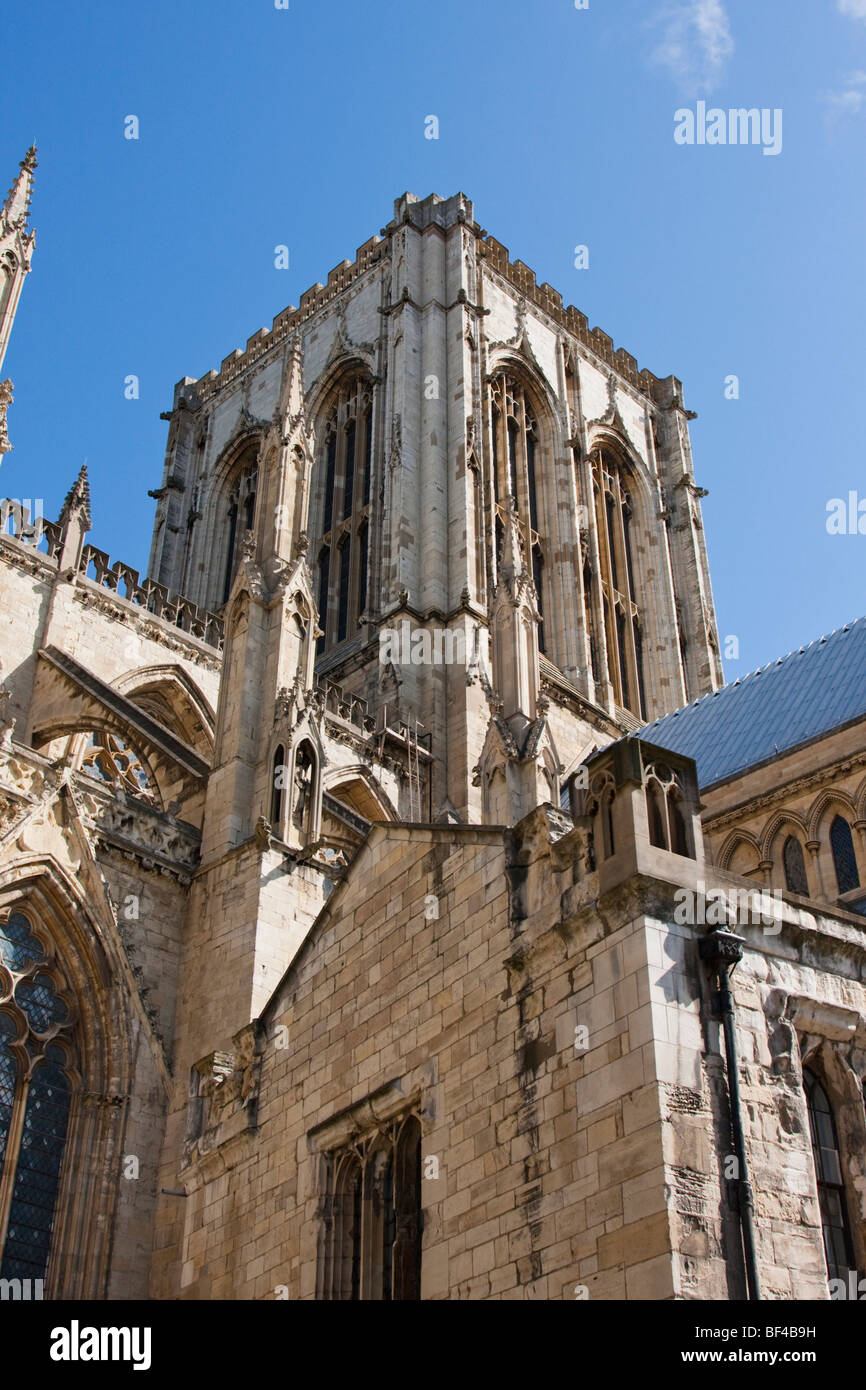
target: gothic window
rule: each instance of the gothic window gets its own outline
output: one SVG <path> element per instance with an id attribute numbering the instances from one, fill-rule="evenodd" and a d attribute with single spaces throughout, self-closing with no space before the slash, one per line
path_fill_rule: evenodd
<path id="1" fill-rule="evenodd" d="M 858 888 L 860 883 L 851 830 L 849 824 L 840 814 L 833 819 L 830 831 L 830 840 L 839 893 L 841 895 Z"/>
<path id="2" fill-rule="evenodd" d="M 112 732 L 101 731 L 90 733 L 86 739 L 81 757 L 80 768 L 81 772 L 102 782 L 116 790 L 123 790 L 128 794 L 150 802 L 158 802 L 159 798 L 154 778 L 143 757 L 126 739 Z"/>
<path id="3" fill-rule="evenodd" d="M 642 719 L 646 719 L 646 703 L 644 683 L 642 621 L 637 599 L 633 554 L 633 504 L 628 473 L 607 450 L 601 450 L 590 460 L 601 573 L 600 578 L 609 674 L 617 704 Z"/>
<path id="4" fill-rule="evenodd" d="M 593 818 L 592 838 L 593 842 L 593 852 L 598 859 L 605 859 L 615 854 L 615 844 L 613 818 L 613 802 L 615 795 L 615 785 L 609 772 L 603 772 L 592 778 L 585 804 L 585 813 Z"/>
<path id="5" fill-rule="evenodd" d="M 324 1219 L 320 1249 L 320 1297 L 330 1301 L 408 1301 L 420 1299 L 421 1243 L 421 1125 L 415 1115 L 388 1124 L 365 1138 L 356 1138 L 347 1148 L 324 1155 L 326 1186 L 322 1207 Z"/>
<path id="6" fill-rule="evenodd" d="M 0 1278 L 44 1280 L 49 1258 L 72 1095 L 70 1030 L 71 1014 L 44 949 L 24 914 L 13 911 L 6 922 L 0 922 L 0 1162 Z"/>
<path id="7" fill-rule="evenodd" d="M 841 1157 L 833 1113 L 825 1090 L 818 1078 L 810 1069 L 804 1067 L 803 1072 L 814 1164 L 818 1191 L 824 1247 L 829 1279 L 840 1278 L 847 1281 L 848 1271 L 854 1267 L 850 1226 L 846 1203 Z"/>
<path id="8" fill-rule="evenodd" d="M 783 862 L 786 887 L 788 891 L 805 896 L 809 893 L 807 877 L 802 846 L 799 840 L 794 835 L 789 835 L 784 842 L 783 851 Z"/>
<path id="9" fill-rule="evenodd" d="M 645 792 L 646 796 L 650 841 L 653 846 L 687 857 L 693 857 L 691 849 L 686 816 L 683 809 L 684 803 L 682 784 L 677 774 L 668 766 L 657 762 L 647 769 Z"/>
<path id="10" fill-rule="evenodd" d="M 257 446 L 252 446 L 244 455 L 233 473 L 225 513 L 223 550 L 224 555 L 222 604 L 227 601 L 239 562 L 241 543 L 244 532 L 254 528 L 258 469 Z"/>
<path id="11" fill-rule="evenodd" d="M 530 558 L 539 611 L 542 618 L 538 628 L 539 651 L 545 651 L 543 618 L 545 599 L 545 557 L 547 544 L 538 494 L 541 457 L 540 436 L 536 413 L 529 394 L 515 378 L 503 373 L 495 378 L 491 390 L 491 416 L 493 495 L 496 513 L 497 558 L 506 498 L 511 497 L 522 523 L 526 555 Z"/>
<path id="12" fill-rule="evenodd" d="M 318 645 L 318 655 L 349 638 L 366 608 L 368 587 L 369 525 L 372 489 L 372 389 L 368 377 L 357 376 L 347 379 L 332 398 L 321 428 L 320 466 L 321 490 L 318 497 L 319 535 L 319 625 L 323 633 Z"/>

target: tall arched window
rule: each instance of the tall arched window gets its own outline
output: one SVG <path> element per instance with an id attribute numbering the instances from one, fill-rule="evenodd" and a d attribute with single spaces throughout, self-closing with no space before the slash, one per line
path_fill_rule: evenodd
<path id="1" fill-rule="evenodd" d="M 240 559 L 240 547 L 244 532 L 254 528 L 256 496 L 258 479 L 258 445 L 246 450 L 233 473 L 226 508 L 223 532 L 223 549 L 224 559 L 222 604 L 227 601 Z"/>
<path id="2" fill-rule="evenodd" d="M 647 717 L 644 685 L 642 620 L 637 601 L 633 552 L 633 507 L 630 476 L 609 451 L 602 449 L 590 460 L 601 572 L 601 587 L 609 674 L 617 704 L 643 720 Z"/>
<path id="3" fill-rule="evenodd" d="M 319 1286 L 323 1300 L 411 1301 L 421 1298 L 421 1125 L 416 1115 L 388 1125 L 365 1139 L 357 1138 L 344 1150 L 325 1157 L 326 1190 L 322 1206 L 324 1225 L 320 1247 Z"/>
<path id="4" fill-rule="evenodd" d="M 786 886 L 787 890 L 808 897 L 809 890 L 802 846 L 799 840 L 794 835 L 789 835 L 784 842 L 783 853 L 783 862 Z"/>
<path id="5" fill-rule="evenodd" d="M 368 546 L 372 461 L 372 387 L 367 377 L 360 375 L 347 379 L 331 399 L 321 426 L 319 451 L 320 489 L 316 497 L 319 539 L 319 625 L 323 633 L 317 648 L 320 655 L 351 636 L 366 608 L 368 588 Z"/>
<path id="6" fill-rule="evenodd" d="M 809 1069 L 804 1067 L 803 1074 L 820 1209 L 824 1247 L 829 1278 L 847 1280 L 848 1271 L 854 1268 L 854 1261 L 850 1225 L 846 1201 L 840 1150 L 834 1118 L 827 1094 L 817 1076 Z"/>
<path id="7" fill-rule="evenodd" d="M 523 525 L 525 549 L 530 561 L 541 619 L 538 630 L 539 650 L 544 651 L 545 560 L 546 540 L 543 516 L 539 501 L 541 449 L 537 416 L 529 394 L 518 380 L 503 372 L 494 379 L 491 390 L 492 482 L 497 521 L 494 532 L 499 539 L 506 498 L 511 497 Z"/>
<path id="8" fill-rule="evenodd" d="M 860 884 L 856 858 L 851 830 L 849 824 L 840 814 L 833 819 L 830 831 L 830 840 L 839 894 L 844 894 L 858 888 Z"/>
<path id="9" fill-rule="evenodd" d="M 48 1265 L 72 1095 L 71 1012 L 61 993 L 61 984 L 26 916 L 13 911 L 6 922 L 0 922 L 0 1187 L 0 1278 L 44 1280 Z"/>

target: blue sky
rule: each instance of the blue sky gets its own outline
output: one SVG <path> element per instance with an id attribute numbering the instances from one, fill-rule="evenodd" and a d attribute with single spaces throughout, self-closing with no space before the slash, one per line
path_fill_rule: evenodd
<path id="1" fill-rule="evenodd" d="M 93 495 L 93 543 L 145 571 L 154 505 L 146 490 L 159 486 L 173 384 L 207 372 L 388 221 L 398 194 L 465 191 L 483 225 L 647 367 L 682 378 L 692 423 L 696 478 L 709 492 L 703 507 L 720 633 L 739 638 L 740 659 L 725 661 L 731 679 L 863 613 L 864 536 L 827 534 L 827 501 L 866 487 L 858 412 L 865 367 L 866 0 L 593 0 L 581 11 L 569 0 L 437 1 L 292 0 L 286 11 L 267 0 L 150 0 L 145 4 L 40 2 L 6 11 L 0 184 L 7 188 L 29 143 L 40 146 L 32 218 L 38 241 L 4 369 L 16 385 L 8 423 L 15 450 L 2 462 L 1 494 L 41 498 L 51 518 L 85 457 Z M 754 146 L 680 146 L 674 142 L 675 110 L 698 102 L 783 110 L 783 148 L 775 158 Z M 124 378 L 140 377 L 140 399 L 124 399 Z M 575 245 L 589 246 L 589 269 L 574 269 Z M 140 140 L 124 140 L 124 118 L 140 120 Z M 273 266 L 277 244 L 290 247 L 290 269 Z M 425 116 L 439 117 L 439 140 L 425 139 Z M 739 377 L 739 400 L 724 398 L 728 375 Z"/>

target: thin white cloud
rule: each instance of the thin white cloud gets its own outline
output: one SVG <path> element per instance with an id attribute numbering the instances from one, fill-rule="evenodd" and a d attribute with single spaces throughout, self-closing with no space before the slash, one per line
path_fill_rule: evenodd
<path id="1" fill-rule="evenodd" d="M 866 103 L 866 71 L 858 70 L 846 75 L 839 88 L 821 94 L 821 99 L 827 107 L 829 118 L 834 121 L 857 115 Z M 848 1 L 853 4 L 854 0 Z"/>
<path id="2" fill-rule="evenodd" d="M 840 13 L 849 17 L 866 20 L 866 0 L 837 0 L 837 8 Z"/>
<path id="3" fill-rule="evenodd" d="M 679 0 L 665 6 L 655 22 L 664 29 L 661 38 L 651 56 L 654 63 L 668 70 L 684 90 L 691 92 L 708 91 L 720 81 L 726 63 L 735 49 L 727 13 L 721 0 Z M 866 6 L 866 0 L 840 0 L 840 3 L 862 3 Z"/>

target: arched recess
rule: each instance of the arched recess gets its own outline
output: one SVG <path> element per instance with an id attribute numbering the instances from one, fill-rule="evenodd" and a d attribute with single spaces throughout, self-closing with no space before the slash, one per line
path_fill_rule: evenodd
<path id="1" fill-rule="evenodd" d="M 807 824 L 804 818 L 794 811 L 783 811 L 775 814 L 768 822 L 759 838 L 761 862 L 772 864 L 772 882 L 775 887 L 807 896 L 811 895 L 807 847 L 809 837 Z M 789 844 L 792 839 L 796 845 Z"/>
<path id="2" fill-rule="evenodd" d="M 372 598 L 370 564 L 378 525 L 374 505 L 377 484 L 376 407 L 374 376 L 366 361 L 353 355 L 335 362 L 310 396 L 309 417 L 314 421 L 314 459 L 309 496 L 307 526 L 321 634 L 316 652 L 321 655 L 354 636 Z"/>
<path id="3" fill-rule="evenodd" d="M 513 497 L 522 528 L 524 552 L 535 585 L 541 619 L 538 629 L 539 651 L 563 670 L 575 666 L 576 652 L 571 613 L 574 600 L 571 573 L 566 575 L 560 557 L 573 552 L 578 539 L 576 526 L 567 524 L 572 510 L 566 503 L 570 484 L 562 407 L 541 373 L 524 355 L 512 350 L 496 350 L 490 355 L 485 409 L 486 463 L 483 474 L 484 531 L 488 538 L 487 585 L 490 595 L 495 591 L 508 496 Z"/>
<path id="4" fill-rule="evenodd" d="M 322 807 L 322 749 L 312 737 L 305 735 L 295 741 L 290 751 L 286 781 L 285 832 L 285 842 L 293 846 L 306 847 L 316 842 L 320 834 Z"/>
<path id="5" fill-rule="evenodd" d="M 600 647 L 604 652 L 604 665 L 616 705 L 642 720 L 652 717 L 653 682 L 649 654 L 657 648 L 659 635 L 644 596 L 651 590 L 645 563 L 658 502 L 644 466 L 620 433 L 608 425 L 591 431 L 584 477 L 593 494 L 581 500 L 593 530 L 599 570 L 588 577 L 593 589 L 587 620 L 593 622 L 589 645 L 596 648 L 596 664 L 601 671 Z M 587 587 L 586 573 L 582 583 Z"/>
<path id="6" fill-rule="evenodd" d="M 323 791 L 370 821 L 396 821 L 399 817 L 396 809 L 385 791 L 363 764 L 330 768 L 323 778 Z"/>
<path id="7" fill-rule="evenodd" d="M 244 533 L 256 528 L 257 498 L 260 487 L 259 470 L 263 433 L 261 428 L 244 426 L 229 442 L 217 457 L 209 480 L 202 485 L 207 491 L 202 523 L 195 528 L 196 541 L 192 552 L 193 564 L 188 567 L 190 596 L 201 606 L 211 611 L 219 610 L 226 602 L 239 564 Z M 196 562 L 204 566 L 201 581 L 195 578 Z"/>
<path id="8" fill-rule="evenodd" d="M 130 1013 L 118 984 L 119 973 L 110 959 L 112 947 L 92 914 L 75 879 L 53 859 L 35 856 L 0 871 L 0 920 L 21 914 L 45 952 L 39 967 L 64 984 L 61 993 L 69 1000 L 70 1016 L 64 1044 L 68 1049 L 67 1073 L 71 1093 L 46 1275 L 45 1298 L 101 1300 L 107 1296 L 131 1080 L 132 1036 Z"/>
<path id="9" fill-rule="evenodd" d="M 823 829 L 829 830 L 829 823 L 835 814 L 840 813 L 852 826 L 858 817 L 855 804 L 851 797 L 839 789 L 823 791 L 813 803 L 809 811 L 807 819 L 809 839 L 816 841 L 821 838 Z"/>
<path id="10" fill-rule="evenodd" d="M 768 822 L 759 838 L 759 847 L 762 860 L 774 860 L 779 857 L 780 847 L 775 842 L 783 829 L 795 830 L 805 844 L 809 837 L 807 824 L 804 818 L 794 811 L 783 811 L 775 814 Z"/>
<path id="11" fill-rule="evenodd" d="M 163 810 L 177 791 L 176 775 L 168 768 L 168 761 L 146 745 L 135 733 L 116 721 L 94 715 L 85 720 L 59 720 L 33 730 L 33 747 L 50 759 L 65 758 L 72 768 L 117 791 L 138 797 L 158 810 Z"/>
<path id="12" fill-rule="evenodd" d="M 113 682 L 115 687 L 146 713 L 155 719 L 207 761 L 212 760 L 216 717 L 214 709 L 200 689 L 180 665 L 167 664 L 134 669 Z"/>
<path id="13" fill-rule="evenodd" d="M 759 867 L 761 862 L 760 844 L 754 835 L 744 830 L 734 830 L 728 835 L 719 852 L 718 863 L 720 868 L 744 877 L 752 877 Z"/>

